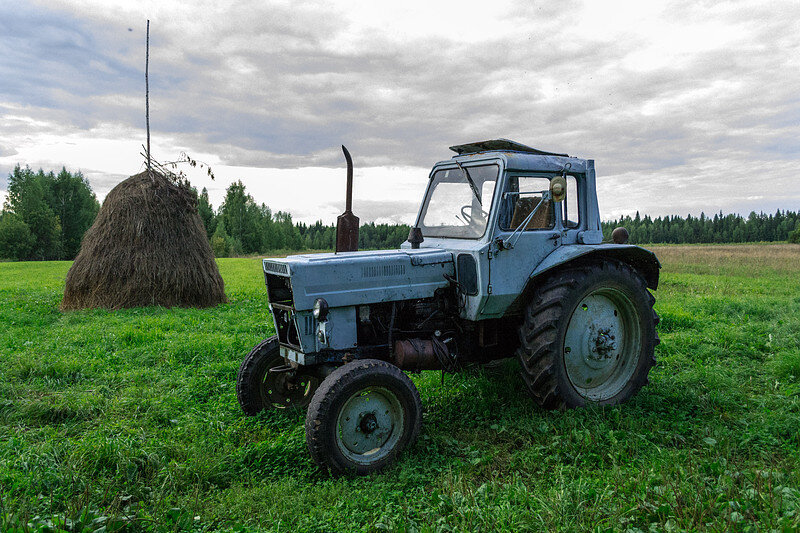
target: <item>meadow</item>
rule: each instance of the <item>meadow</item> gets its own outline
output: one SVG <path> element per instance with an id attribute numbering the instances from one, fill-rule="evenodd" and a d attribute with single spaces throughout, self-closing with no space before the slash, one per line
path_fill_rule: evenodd
<path id="1" fill-rule="evenodd" d="M 430 371 L 414 377 L 426 408 L 421 438 L 395 466 L 381 474 L 360 478 L 333 478 L 316 468 L 305 449 L 302 413 L 271 410 L 251 419 L 242 415 L 234 395 L 237 366 L 250 347 L 273 332 L 258 258 L 219 259 L 230 303 L 208 310 L 147 308 L 111 312 L 98 310 L 61 313 L 58 308 L 69 262 L 0 263 L 0 530 L 5 531 L 539 531 L 795 531 L 800 529 L 800 245 L 773 244 L 724 246 L 656 246 L 663 268 L 657 296 L 660 342 L 650 384 L 626 406 L 558 412 L 541 411 L 526 396 L 513 359 L 498 367 L 444 376 Z"/>

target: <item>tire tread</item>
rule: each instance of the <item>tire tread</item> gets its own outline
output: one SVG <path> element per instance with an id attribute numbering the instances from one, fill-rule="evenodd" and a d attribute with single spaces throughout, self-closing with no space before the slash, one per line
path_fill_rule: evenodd
<path id="1" fill-rule="evenodd" d="M 652 308 L 656 300 L 649 291 L 643 278 L 627 264 L 613 260 L 605 260 L 598 263 L 569 268 L 555 273 L 544 279 L 531 296 L 518 332 L 520 341 L 516 355 L 521 365 L 521 374 L 530 394 L 539 406 L 546 409 L 563 409 L 576 406 L 569 405 L 559 388 L 558 377 L 554 369 L 561 354 L 556 353 L 560 345 L 558 337 L 560 323 L 568 319 L 565 304 L 568 295 L 585 281 L 600 271 L 608 276 L 629 278 L 646 294 L 652 315 L 652 325 L 654 333 L 653 348 L 660 342 L 655 326 L 660 322 L 657 314 Z M 647 384 L 649 371 L 656 363 L 654 351 L 650 350 L 644 371 L 634 374 L 630 397 Z"/>
<path id="2" fill-rule="evenodd" d="M 364 359 L 354 361 L 338 368 L 327 377 L 315 392 L 308 409 L 305 425 L 307 447 L 314 461 L 320 466 L 336 474 L 352 473 L 361 474 L 376 472 L 388 466 L 405 447 L 415 442 L 421 430 L 422 406 L 420 395 L 413 383 L 404 372 L 394 365 L 384 361 L 372 359 Z M 411 396 L 411 429 L 407 437 L 398 445 L 398 449 L 375 467 L 343 464 L 330 450 L 337 445 L 328 438 L 328 424 L 335 424 L 337 417 L 333 410 L 335 404 L 334 399 L 342 395 L 349 386 L 356 381 L 365 379 L 365 374 L 381 374 L 401 384 Z"/>
<path id="3" fill-rule="evenodd" d="M 258 388 L 263 378 L 262 371 L 272 357 L 279 357 L 278 350 L 277 338 L 273 336 L 260 342 L 248 354 L 241 363 L 237 376 L 236 387 L 237 399 L 244 413 L 248 416 L 255 416 L 265 408 Z"/>

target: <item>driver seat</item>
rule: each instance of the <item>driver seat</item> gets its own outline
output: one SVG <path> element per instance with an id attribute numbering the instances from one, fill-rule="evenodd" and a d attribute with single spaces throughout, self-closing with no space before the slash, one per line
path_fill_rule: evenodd
<path id="1" fill-rule="evenodd" d="M 513 231 L 519 227 L 534 208 L 536 208 L 543 199 L 540 197 L 527 197 L 525 198 L 518 198 L 515 203 L 511 224 L 509 229 Z M 552 201 L 547 200 L 545 205 L 540 207 L 530 220 L 524 230 L 537 229 L 547 229 L 554 226 L 554 213 Z"/>

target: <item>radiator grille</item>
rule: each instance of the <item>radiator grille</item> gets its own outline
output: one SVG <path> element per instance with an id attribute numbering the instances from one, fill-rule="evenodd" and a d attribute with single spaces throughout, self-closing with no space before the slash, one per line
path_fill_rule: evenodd
<path id="1" fill-rule="evenodd" d="M 265 278 L 268 296 L 270 303 L 275 303 L 291 307 L 293 304 L 293 294 L 289 277 L 269 273 L 265 273 Z"/>

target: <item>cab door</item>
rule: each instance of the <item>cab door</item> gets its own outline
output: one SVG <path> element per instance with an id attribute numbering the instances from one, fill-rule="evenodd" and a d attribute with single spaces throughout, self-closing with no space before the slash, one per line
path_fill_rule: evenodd
<path id="1" fill-rule="evenodd" d="M 499 200 L 497 217 L 489 255 L 489 295 L 480 313 L 480 318 L 493 318 L 501 316 L 512 302 L 518 297 L 536 266 L 560 245 L 562 237 L 561 208 L 559 204 L 548 199 L 545 192 L 549 191 L 551 175 L 535 174 L 512 174 L 506 177 L 504 188 Z"/>

